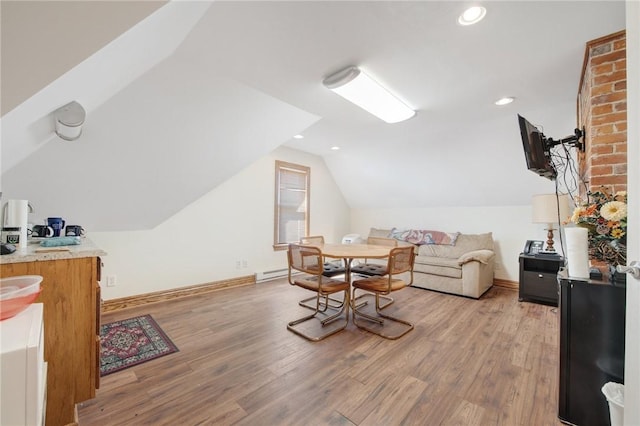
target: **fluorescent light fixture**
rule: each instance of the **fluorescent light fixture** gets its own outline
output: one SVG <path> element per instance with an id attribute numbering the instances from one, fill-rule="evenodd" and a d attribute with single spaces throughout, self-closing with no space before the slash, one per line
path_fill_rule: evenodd
<path id="1" fill-rule="evenodd" d="M 346 99 L 386 122 L 389 123 L 397 123 L 408 119 L 414 116 L 415 112 L 369 76 L 357 67 L 351 66 L 324 79 L 323 85 Z"/>
<path id="2" fill-rule="evenodd" d="M 340 150 L 340 147 L 338 146 L 335 146 L 331 147 L 331 150 L 338 151 L 336 150 Z"/>
<path id="3" fill-rule="evenodd" d="M 462 15 L 459 16 L 458 21 L 460 25 L 466 26 L 474 24 L 480 21 L 485 17 L 486 13 L 486 8 L 479 6 L 475 6 L 469 8 L 464 11 Z"/>
<path id="4" fill-rule="evenodd" d="M 494 102 L 496 106 L 502 106 L 507 105 L 513 102 L 516 99 L 513 97 L 503 97 Z"/>
<path id="5" fill-rule="evenodd" d="M 304 137 L 303 135 L 299 134 L 295 135 L 292 137 L 295 139 L 303 139 Z"/>

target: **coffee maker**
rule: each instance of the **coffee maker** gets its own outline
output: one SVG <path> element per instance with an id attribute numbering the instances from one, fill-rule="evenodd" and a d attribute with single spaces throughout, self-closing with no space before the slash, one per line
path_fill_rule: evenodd
<path id="1" fill-rule="evenodd" d="M 3 233 L 0 254 L 8 254 L 14 252 L 16 248 L 14 242 L 17 242 L 18 246 L 26 249 L 27 243 L 27 230 L 28 214 L 33 212 L 33 208 L 27 200 L 14 200 L 12 199 L 3 205 L 2 214 L 2 229 Z M 10 229 L 12 233 L 10 241 L 5 240 L 5 234 Z M 0 200 L 3 194 L 0 191 Z"/>

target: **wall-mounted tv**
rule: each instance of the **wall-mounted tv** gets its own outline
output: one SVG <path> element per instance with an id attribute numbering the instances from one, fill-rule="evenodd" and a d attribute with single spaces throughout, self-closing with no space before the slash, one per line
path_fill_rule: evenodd
<path id="1" fill-rule="evenodd" d="M 555 168 L 552 163 L 550 149 L 548 146 L 546 136 L 523 117 L 518 114 L 518 118 L 525 157 L 528 169 L 539 175 L 547 178 L 551 180 L 555 179 L 557 175 Z"/>

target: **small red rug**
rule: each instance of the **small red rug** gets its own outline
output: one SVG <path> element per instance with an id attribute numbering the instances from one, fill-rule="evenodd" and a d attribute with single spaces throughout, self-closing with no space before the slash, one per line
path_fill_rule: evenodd
<path id="1" fill-rule="evenodd" d="M 175 345 L 150 315 L 145 315 L 101 325 L 101 359 L 100 372 L 103 376 L 179 351 Z"/>

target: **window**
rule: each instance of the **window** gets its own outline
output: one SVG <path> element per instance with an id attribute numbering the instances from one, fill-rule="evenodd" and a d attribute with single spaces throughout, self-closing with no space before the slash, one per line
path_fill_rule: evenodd
<path id="1" fill-rule="evenodd" d="M 276 161 L 275 186 L 275 228 L 274 249 L 285 249 L 289 243 L 298 241 L 308 234 L 309 224 L 309 202 L 310 168 L 308 167 L 280 161 Z"/>

